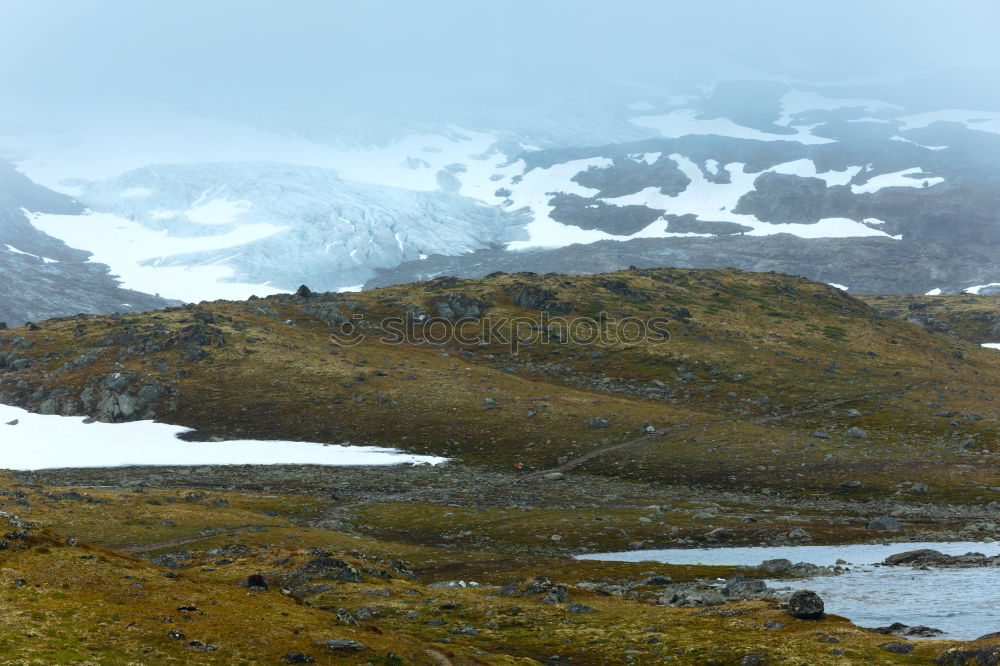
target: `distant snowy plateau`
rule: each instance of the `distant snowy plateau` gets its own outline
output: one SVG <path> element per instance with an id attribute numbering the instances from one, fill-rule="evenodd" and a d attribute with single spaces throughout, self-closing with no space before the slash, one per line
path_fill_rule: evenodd
<path id="1" fill-rule="evenodd" d="M 848 289 L 852 292 L 1000 292 L 1000 111 L 908 108 L 889 102 L 845 96 L 840 88 L 732 80 L 706 87 L 700 95 L 639 97 L 589 122 L 575 121 L 573 132 L 551 130 L 552 114 L 491 124 L 480 112 L 376 141 L 346 129 L 318 136 L 202 118 L 134 119 L 85 130 L 0 126 L 0 283 L 11 296 L 0 300 L 0 320 L 10 323 L 80 312 L 145 310 L 178 301 L 233 299 L 293 290 L 301 283 L 319 290 L 353 290 L 451 274 L 471 278 L 497 270 L 581 273 L 637 266 L 734 267 L 795 273 Z"/>

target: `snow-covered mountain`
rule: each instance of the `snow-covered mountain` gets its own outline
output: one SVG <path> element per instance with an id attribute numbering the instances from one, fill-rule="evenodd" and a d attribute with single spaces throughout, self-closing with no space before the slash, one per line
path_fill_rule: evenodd
<path id="1" fill-rule="evenodd" d="M 10 165 L 0 161 L 0 322 L 14 326 L 51 317 L 81 312 L 91 313 L 143 311 L 170 305 L 169 300 L 121 288 L 105 265 L 91 261 L 87 252 L 70 247 L 60 240 L 44 233 L 30 223 L 30 215 L 49 214 L 78 219 L 84 208 L 71 198 L 48 190 L 31 182 Z"/>
<path id="2" fill-rule="evenodd" d="M 377 138 L 355 125 L 298 133 L 276 124 L 240 124 L 196 117 L 137 118 L 85 130 L 0 129 L 0 149 L 27 178 L 79 201 L 80 208 L 22 205 L 33 230 L 92 254 L 91 261 L 108 265 L 126 288 L 189 301 L 293 290 L 301 282 L 315 289 L 343 290 L 450 274 L 475 276 L 502 269 L 584 272 L 636 265 L 727 266 L 798 273 L 859 291 L 957 291 L 1000 282 L 1000 111 L 933 108 L 898 95 L 885 102 L 867 96 L 873 87 L 755 79 L 717 82 L 678 95 L 644 86 L 606 100 L 599 113 L 590 105 L 561 123 L 546 109 L 515 115 L 457 108 L 433 122 Z"/>

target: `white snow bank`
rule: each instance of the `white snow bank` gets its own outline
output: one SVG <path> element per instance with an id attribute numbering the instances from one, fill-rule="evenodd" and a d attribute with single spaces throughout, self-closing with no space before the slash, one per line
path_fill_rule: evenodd
<path id="1" fill-rule="evenodd" d="M 988 348 L 1000 350 L 1000 343 L 982 343 L 981 347 L 982 346 Z"/>
<path id="2" fill-rule="evenodd" d="M 941 295 L 943 291 L 939 288 L 935 288 L 925 293 L 927 294 L 924 295 L 932 296 Z"/>
<path id="3" fill-rule="evenodd" d="M 202 203 L 204 197 L 194 203 L 186 213 L 186 217 L 193 222 L 204 225 L 226 225 L 237 221 L 241 214 L 248 211 L 253 207 L 251 202 L 242 200 L 232 201 L 227 198 L 209 200 Z"/>
<path id="4" fill-rule="evenodd" d="M 944 178 L 939 177 L 921 178 L 911 178 L 910 175 L 923 173 L 921 168 L 917 167 L 890 173 L 877 175 L 871 178 L 865 183 L 861 185 L 852 185 L 851 189 L 854 194 L 872 193 L 887 187 L 918 187 L 931 186 L 944 182 Z"/>
<path id="5" fill-rule="evenodd" d="M 860 172 L 862 166 L 855 166 L 849 167 L 843 171 L 834 171 L 818 172 L 812 159 L 801 159 L 780 164 L 773 167 L 767 171 L 775 173 L 823 179 L 829 187 L 848 184 L 852 178 Z"/>
<path id="6" fill-rule="evenodd" d="M 242 225 L 225 234 L 195 237 L 170 236 L 167 231 L 153 231 L 136 222 L 109 213 L 92 213 L 84 216 L 28 213 L 33 227 L 74 247 L 92 252 L 91 261 L 107 264 L 121 279 L 123 287 L 189 302 L 220 299 L 241 300 L 253 295 L 268 295 L 282 292 L 264 285 L 229 282 L 234 271 L 226 265 L 162 266 L 162 259 L 180 254 L 237 247 L 284 231 L 285 227 L 262 223 Z"/>
<path id="7" fill-rule="evenodd" d="M 819 144 L 835 142 L 834 140 L 813 135 L 804 127 L 792 127 L 797 132 L 788 134 L 779 134 L 769 133 L 740 125 L 727 118 L 719 118 L 709 119 L 697 118 L 697 112 L 689 109 L 679 109 L 663 115 L 637 116 L 628 120 L 637 126 L 651 128 L 657 130 L 666 138 L 677 138 L 688 135 L 716 135 L 742 139 L 765 141 L 791 141 L 806 144 Z"/>
<path id="8" fill-rule="evenodd" d="M 220 442 L 185 442 L 175 436 L 190 430 L 184 427 L 147 421 L 118 424 L 83 423 L 84 418 L 34 414 L 13 406 L 0 405 L 0 469 L 32 470 L 65 467 L 104 467 L 134 465 L 281 464 L 358 465 L 384 465 L 406 463 L 422 463 L 437 464 L 447 459 L 439 457 L 414 455 L 379 447 L 328 445 L 306 442 L 243 440 Z"/>
<path id="9" fill-rule="evenodd" d="M 900 130 L 906 130 L 926 127 L 936 122 L 951 122 L 964 124 L 967 129 L 1000 134 L 1000 113 L 996 112 L 970 110 L 966 109 L 947 109 L 943 110 L 922 113 L 905 116 L 897 119 L 904 123 Z"/>
<path id="10" fill-rule="evenodd" d="M 843 291 L 848 291 L 849 287 L 839 284 L 830 282 L 827 284 Z"/>
<path id="11" fill-rule="evenodd" d="M 4 244 L 8 251 L 13 253 L 36 258 L 41 260 L 45 263 L 58 263 L 58 260 L 53 259 L 25 252 L 13 246 L 8 244 Z"/>
<path id="12" fill-rule="evenodd" d="M 946 150 L 950 146 L 928 146 L 918 143 L 897 135 L 893 135 L 895 136 L 890 137 L 890 140 L 901 142 L 909 143 L 928 150 L 935 151 Z"/>
<path id="13" fill-rule="evenodd" d="M 1000 287 L 1000 282 L 996 282 L 987 284 L 978 285 L 964 289 L 964 293 L 974 294 L 976 295 L 980 294 L 981 290 L 985 288 L 996 287 Z"/>
<path id="14" fill-rule="evenodd" d="M 153 192 L 150 188 L 139 187 L 125 189 L 119 192 L 118 196 L 122 198 L 131 198 L 152 196 Z"/>
<path id="15" fill-rule="evenodd" d="M 723 165 L 730 175 L 730 183 L 715 183 L 706 179 L 698 165 L 687 157 L 672 153 L 670 157 L 691 181 L 685 190 L 675 195 L 662 194 L 659 187 L 648 187 L 638 192 L 618 197 L 604 197 L 601 202 L 615 206 L 642 205 L 677 215 L 694 214 L 701 220 L 735 222 L 751 228 L 747 235 L 763 236 L 786 233 L 803 238 L 854 237 L 882 236 L 900 240 L 900 236 L 892 236 L 879 228 L 883 223 L 873 218 L 860 222 L 844 218 L 827 218 L 812 224 L 775 224 L 763 222 L 754 216 L 732 212 L 740 198 L 754 189 L 754 181 L 762 174 L 745 172 L 743 163 L 736 162 Z M 713 234 L 667 232 L 665 222 L 657 220 L 632 235 L 614 235 L 598 230 L 586 230 L 551 220 L 550 192 L 560 191 L 592 198 L 598 191 L 569 180 L 578 173 L 590 167 L 603 168 L 612 162 L 604 157 L 570 161 L 545 169 L 535 169 L 525 174 L 521 183 L 509 185 L 512 192 L 511 199 L 515 207 L 525 206 L 531 209 L 534 220 L 525 227 L 531 238 L 507 244 L 510 250 L 561 247 L 575 243 L 589 243 L 605 239 L 624 240 L 642 238 L 709 237 Z M 777 165 L 767 171 L 824 179 L 828 186 L 847 184 L 862 167 L 850 167 L 844 171 L 817 172 L 814 161 L 803 159 Z M 716 163 L 710 166 L 717 170 L 721 167 Z"/>
<path id="16" fill-rule="evenodd" d="M 799 113 L 816 110 L 824 110 L 831 111 L 844 108 L 860 107 L 869 112 L 873 112 L 888 109 L 896 109 L 901 108 L 896 105 L 879 100 L 867 98 L 832 98 L 810 91 L 795 89 L 784 94 L 781 99 L 782 117 L 777 124 L 788 125 L 791 120 L 791 116 Z"/>

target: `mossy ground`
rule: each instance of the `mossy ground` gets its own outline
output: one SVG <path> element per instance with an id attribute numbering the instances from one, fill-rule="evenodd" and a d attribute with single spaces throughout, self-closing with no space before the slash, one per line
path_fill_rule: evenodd
<path id="1" fill-rule="evenodd" d="M 0 664 L 278 664 L 287 652 L 304 652 L 325 663 L 484 664 L 548 663 L 607 664 L 738 664 L 749 655 L 760 655 L 764 663 L 851 664 L 919 664 L 960 643 L 922 640 L 909 655 L 889 654 L 878 647 L 890 641 L 832 615 L 821 621 L 795 620 L 770 601 L 745 602 L 704 609 L 674 608 L 650 604 L 657 587 L 635 587 L 630 598 L 597 594 L 579 585 L 586 581 L 625 581 L 663 574 L 679 581 L 729 577 L 733 568 L 583 561 L 455 547 L 441 548 L 310 527 L 299 517 L 304 498 L 212 491 L 192 500 L 175 489 L 128 493 L 115 489 L 87 489 L 87 499 L 51 499 L 81 490 L 20 483 L 2 478 L 4 511 L 16 509 L 22 518 L 59 525 L 83 541 L 70 543 L 64 534 L 37 529 L 28 541 L 9 540 L 11 546 L 0 553 Z M 329 589 L 302 600 L 273 588 L 257 592 L 235 584 L 254 574 L 276 575 L 298 570 L 316 556 L 316 547 L 366 572 L 361 582 L 329 581 Z M 132 519 L 141 513 L 182 526 L 191 522 L 192 508 L 200 510 L 202 526 L 218 531 L 253 522 L 257 527 L 217 535 L 183 546 L 188 556 L 172 571 L 86 540 L 110 541 L 148 556 L 179 549 L 156 542 L 161 536 Z M 565 604 L 544 604 L 538 597 L 498 596 L 496 585 L 543 575 L 570 587 L 570 601 L 591 607 L 594 613 L 568 614 Z M 367 646 L 364 651 L 340 656 L 325 650 L 320 641 L 334 639 L 356 640 Z M 432 580 L 477 580 L 487 588 L 428 588 Z M 414 573 L 374 574 L 403 558 Z M 354 626 L 336 622 L 338 609 L 367 617 Z M 438 529 L 433 513 L 420 508 L 410 518 L 426 517 L 426 530 Z M 278 507 L 294 519 L 262 515 L 261 506 Z M 79 507 L 101 507 L 104 522 L 99 523 Z M 218 651 L 204 652 L 186 644 L 193 639 L 217 647 Z M 785 625 L 775 632 L 764 629 L 766 621 Z M 168 638 L 168 631 L 182 631 L 184 639 Z M 207 509 L 224 498 L 229 505 Z M 391 653 L 403 661 L 385 661 Z"/>
<path id="2" fill-rule="evenodd" d="M 878 539 L 864 524 L 891 501 L 906 508 L 904 539 L 962 530 L 977 510 L 1000 497 L 998 415 L 1000 356 L 969 341 L 927 331 L 828 287 L 788 276 L 730 271 L 654 270 L 596 276 L 518 275 L 407 285 L 358 294 L 211 303 L 126 317 L 86 316 L 41 322 L 37 330 L 9 330 L 34 344 L 17 354 L 34 362 L 30 369 L 0 374 L 4 398 L 35 410 L 52 392 L 73 399 L 117 371 L 175 392 L 174 403 L 156 416 L 210 436 L 375 444 L 454 458 L 458 482 L 405 473 L 378 488 L 379 476 L 338 477 L 332 486 L 305 469 L 299 482 L 248 478 L 226 485 L 170 477 L 139 491 L 87 488 L 92 500 L 62 497 L 68 489 L 10 480 L 0 484 L 25 496 L 0 496 L 1 508 L 96 546 L 83 548 L 52 544 L 0 552 L 0 663 L 278 663 L 283 653 L 302 650 L 330 663 L 359 663 L 359 657 L 319 653 L 318 640 L 349 637 L 369 645 L 361 661 L 399 654 L 406 663 L 551 663 L 554 655 L 579 664 L 638 663 L 737 664 L 748 654 L 763 654 L 764 663 L 926 663 L 951 643 L 924 641 L 908 656 L 880 651 L 886 640 L 833 617 L 817 623 L 793 620 L 767 601 L 725 607 L 735 615 L 653 606 L 643 600 L 599 596 L 574 586 L 585 580 L 632 580 L 652 571 L 679 580 L 727 577 L 733 569 L 573 561 L 564 555 L 581 550 L 624 550 L 637 541 L 650 545 L 706 545 L 705 533 L 722 526 L 730 531 L 726 543 L 758 545 L 803 525 L 815 544 Z M 602 343 L 529 341 L 516 351 L 498 342 L 384 344 L 376 327 L 357 345 L 334 344 L 330 324 L 302 311 L 304 305 L 326 301 L 370 324 L 418 310 L 434 313 L 433 297 L 461 294 L 489 304 L 489 318 L 548 324 L 541 313 L 510 301 L 514 282 L 534 286 L 575 307 L 566 320 L 670 317 L 669 336 L 630 343 L 609 323 Z M 233 584 L 251 573 L 280 571 L 303 561 L 310 548 L 323 548 L 350 562 L 405 560 L 420 577 L 335 584 L 320 604 L 334 608 L 377 607 L 380 613 L 359 628 L 334 624 L 330 612 L 273 591 L 259 594 Z M 571 598 L 598 611 L 579 616 L 533 598 L 495 597 L 495 589 L 429 589 L 432 581 L 459 578 L 497 584 L 545 574 L 571 586 Z M 197 362 L 179 345 L 148 354 L 107 336 L 137 336 L 158 326 L 174 332 L 210 320 L 226 340 Z M 98 548 L 113 548 L 148 557 L 187 550 L 191 558 L 173 579 L 146 561 Z M 190 638 L 219 645 L 219 652 L 199 652 L 165 637 L 179 625 Z M 222 565 L 208 551 L 237 542 L 254 552 Z M 190 602 L 205 611 L 184 619 L 175 608 Z M 87 352 L 97 358 L 90 365 L 64 365 Z M 451 633 L 457 624 L 473 624 L 477 634 Z M 544 481 L 544 472 L 562 470 L 567 480 Z M 771 619 L 788 625 L 778 632 L 761 629 Z M 693 517 L 710 507 L 718 514 L 709 520 Z M 483 335 L 483 321 L 465 330 Z"/>

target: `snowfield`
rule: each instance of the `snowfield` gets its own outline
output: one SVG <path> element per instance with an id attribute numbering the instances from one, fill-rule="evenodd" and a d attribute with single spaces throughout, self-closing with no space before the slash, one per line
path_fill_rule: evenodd
<path id="1" fill-rule="evenodd" d="M 189 428 L 148 421 L 113 424 L 97 422 L 86 424 L 84 418 L 34 414 L 13 406 L 0 405 L 0 469 L 31 470 L 74 467 L 111 467 L 133 465 L 313 464 L 334 466 L 353 465 L 388 465 L 406 463 L 437 464 L 448 460 L 440 457 L 415 455 L 381 447 L 330 445 L 306 442 L 239 440 L 220 442 L 186 442 L 177 438 L 178 434 L 189 432 Z"/>
<path id="2" fill-rule="evenodd" d="M 300 284 L 327 291 L 354 289 L 381 271 L 435 255 L 454 257 L 490 248 L 525 250 L 634 239 L 714 238 L 720 229 L 690 227 L 683 233 L 668 232 L 666 220 L 640 209 L 642 224 L 616 224 L 642 206 L 668 214 L 743 225 L 747 236 L 787 234 L 806 239 L 882 237 L 899 240 L 910 226 L 881 213 L 881 196 L 864 201 L 871 219 L 851 219 L 860 209 L 834 203 L 821 221 L 803 212 L 803 223 L 785 213 L 777 224 L 733 211 L 763 173 L 822 179 L 827 187 L 849 188 L 850 195 L 869 195 L 890 188 L 933 188 L 951 179 L 950 154 L 935 136 L 935 123 L 957 123 L 944 131 L 1000 132 L 1000 112 L 953 109 L 917 113 L 878 99 L 835 97 L 837 89 L 787 79 L 776 93 L 772 115 L 751 128 L 727 117 L 710 117 L 703 102 L 722 81 L 702 86 L 702 95 L 665 90 L 622 97 L 616 113 L 600 118 L 558 118 L 558 125 L 577 124 L 593 144 L 561 142 L 543 108 L 522 132 L 481 114 L 369 133 L 359 126 L 298 133 L 270 123 L 259 125 L 164 113 L 111 118 L 94 127 L 0 126 L 0 154 L 35 182 L 74 197 L 91 212 L 80 216 L 30 214 L 35 227 L 75 248 L 92 252 L 92 261 L 108 265 L 125 287 L 180 300 L 237 299 L 293 290 Z M 691 181 L 684 190 L 667 196 L 649 175 L 667 155 Z M 608 169 L 601 179 L 635 184 L 635 191 L 618 186 L 610 198 L 572 179 L 588 169 Z M 596 211 L 586 224 L 574 217 L 575 198 L 551 201 L 559 193 L 590 199 Z M 774 189 L 760 196 L 781 196 L 782 187 L 817 185 L 772 178 Z M 953 192 L 945 186 L 916 195 L 936 200 Z M 23 244 L 12 238 L 8 251 L 23 252 Z M 665 139 L 678 139 L 677 148 L 660 148 Z M 533 160 L 534 151 L 548 151 L 552 157 Z M 624 153 L 617 147 L 636 141 Z"/>
<path id="3" fill-rule="evenodd" d="M 92 252 L 91 261 L 107 264 L 126 288 L 190 302 L 221 299 L 240 300 L 255 294 L 261 296 L 283 292 L 262 284 L 248 284 L 231 281 L 234 270 L 220 262 L 202 263 L 186 266 L 164 265 L 164 260 L 171 256 L 213 250 L 229 250 L 282 232 L 286 228 L 264 223 L 238 226 L 231 231 L 217 235 L 194 237 L 180 237 L 165 231 L 153 231 L 132 220 L 108 213 L 94 213 L 82 216 L 31 213 L 28 218 L 36 228 L 74 247 Z"/>

